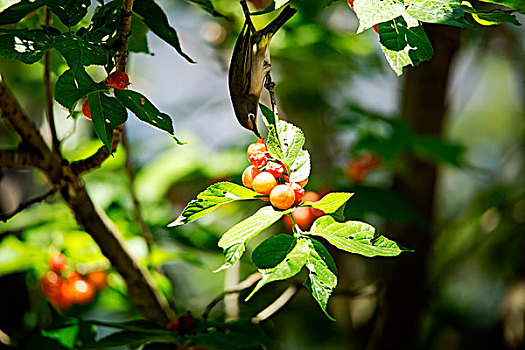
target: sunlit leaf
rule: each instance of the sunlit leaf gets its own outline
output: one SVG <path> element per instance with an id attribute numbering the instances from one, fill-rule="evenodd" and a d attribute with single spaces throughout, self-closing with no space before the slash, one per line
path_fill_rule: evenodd
<path id="1" fill-rule="evenodd" d="M 306 201 L 300 206 L 308 206 L 322 211 L 326 214 L 333 214 L 349 200 L 353 195 L 353 193 L 335 192 L 331 192 L 324 196 L 323 198 L 316 202 L 310 202 Z"/>
<path id="2" fill-rule="evenodd" d="M 53 37 L 49 32 L 42 30 L 29 30 L 25 29 L 19 30 L 9 30 L 1 29 L 0 32 L 5 34 L 0 35 L 0 55 L 6 58 L 17 60 L 27 64 L 31 64 L 39 61 L 48 50 L 52 48 L 53 44 Z"/>
<path id="3" fill-rule="evenodd" d="M 75 108 L 77 101 L 91 93 L 99 91 L 107 91 L 107 86 L 103 83 L 95 83 L 92 78 L 88 75 L 84 69 L 80 69 L 75 72 L 68 68 L 58 79 L 55 85 L 55 90 L 54 97 L 57 102 L 71 111 Z"/>

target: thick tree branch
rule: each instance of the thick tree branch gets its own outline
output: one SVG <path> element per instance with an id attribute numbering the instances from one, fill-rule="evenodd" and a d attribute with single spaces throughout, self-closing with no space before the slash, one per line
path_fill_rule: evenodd
<path id="1" fill-rule="evenodd" d="M 52 84 L 50 76 L 51 65 L 50 58 L 50 51 L 47 51 L 44 55 L 44 84 L 47 116 L 50 129 L 51 135 L 52 148 L 55 153 L 60 154 L 60 143 L 57 135 L 54 117 L 53 108 L 53 91 Z M 51 15 L 49 10 L 46 6 L 45 15 L 45 25 L 50 26 L 51 19 Z"/>
<path id="2" fill-rule="evenodd" d="M 0 168 L 11 168 L 15 169 L 32 168 L 39 168 L 41 169 L 45 167 L 45 164 L 40 156 L 34 153 L 26 151 L 18 150 L 0 150 Z"/>
<path id="3" fill-rule="evenodd" d="M 55 194 L 58 190 L 59 189 L 55 187 L 45 193 L 26 202 L 20 204 L 13 212 L 6 214 L 0 213 L 0 221 L 6 222 L 8 220 L 17 214 L 29 207 L 35 204 L 40 203 L 46 200 Z"/>

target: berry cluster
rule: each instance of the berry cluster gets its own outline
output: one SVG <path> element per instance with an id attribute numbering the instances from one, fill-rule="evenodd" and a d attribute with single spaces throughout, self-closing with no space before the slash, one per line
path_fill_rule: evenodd
<path id="1" fill-rule="evenodd" d="M 121 71 L 113 71 L 106 80 L 106 86 L 116 89 L 126 89 L 130 84 L 129 77 L 125 72 Z M 81 107 L 82 112 L 85 117 L 91 120 L 91 116 L 89 108 L 88 99 L 86 98 Z"/>
<path id="2" fill-rule="evenodd" d="M 39 280 L 41 290 L 47 299 L 57 308 L 63 310 L 69 309 L 75 304 L 88 304 L 93 300 L 97 291 L 103 289 L 107 283 L 107 272 L 99 270 L 92 271 L 84 275 L 79 274 L 77 271 L 66 270 L 66 258 L 61 252 L 55 252 L 49 256 L 49 269 Z"/>
<path id="3" fill-rule="evenodd" d="M 359 183 L 363 182 L 371 171 L 380 167 L 381 165 L 381 159 L 377 156 L 373 154 L 366 154 L 354 158 L 346 167 L 346 174 L 349 180 L 355 183 Z"/>
<path id="4" fill-rule="evenodd" d="M 298 183 L 289 181 L 289 175 L 284 165 L 279 160 L 272 158 L 268 152 L 267 146 L 264 142 L 264 139 L 260 139 L 255 143 L 250 144 L 247 151 L 247 155 L 251 165 L 246 168 L 242 175 L 242 181 L 245 186 L 252 189 L 261 194 L 269 196 L 270 201 L 273 206 L 279 209 L 287 209 L 294 205 L 299 204 L 305 193 L 304 187 L 308 181 L 308 178 Z"/>

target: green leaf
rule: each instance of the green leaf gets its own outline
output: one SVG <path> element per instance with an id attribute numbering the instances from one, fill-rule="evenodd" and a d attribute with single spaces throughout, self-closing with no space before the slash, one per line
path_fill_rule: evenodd
<path id="1" fill-rule="evenodd" d="M 79 36 L 68 34 L 55 36 L 54 42 L 54 46 L 65 59 L 68 65 L 74 73 L 76 72 L 84 66 L 93 65 L 106 65 L 108 62 L 108 55 L 106 51 L 99 46 L 88 42 Z"/>
<path id="2" fill-rule="evenodd" d="M 63 24 L 69 27 L 76 25 L 87 14 L 89 6 L 91 5 L 91 0 L 42 0 L 49 8 L 53 13 L 57 15 Z"/>
<path id="3" fill-rule="evenodd" d="M 309 277 L 306 283 L 312 295 L 317 301 L 328 318 L 335 321 L 326 311 L 328 300 L 337 284 L 337 279 L 335 265 L 332 258 L 323 246 L 318 242 L 311 241 L 309 253 L 307 259 L 306 265 L 309 271 Z M 319 252 L 323 252 L 320 255 Z"/>
<path id="4" fill-rule="evenodd" d="M 13 24 L 18 22 L 26 16 L 37 10 L 39 8 L 45 4 L 41 0 L 31 1 L 27 0 L 23 0 L 10 6 L 3 10 L 0 14 L 0 25 Z"/>
<path id="5" fill-rule="evenodd" d="M 400 17 L 386 23 L 379 24 L 380 43 L 389 50 L 396 51 L 401 51 L 407 48 L 407 52 L 413 66 L 417 66 L 422 62 L 431 58 L 433 54 L 432 46 L 424 30 L 422 25 L 414 26 L 409 28 L 403 18 Z"/>
<path id="6" fill-rule="evenodd" d="M 117 41 L 120 34 L 120 13 L 123 0 L 114 0 L 95 7 L 95 12 L 91 20 L 91 24 L 89 28 L 81 27 L 76 34 L 89 42 L 102 44 L 109 49 L 110 47 L 113 52 L 110 53 L 110 57 L 114 55 L 114 43 Z"/>
<path id="7" fill-rule="evenodd" d="M 191 58 L 182 51 L 179 39 L 175 29 L 170 26 L 166 15 L 160 7 L 152 0 L 136 0 L 133 4 L 133 11 L 137 14 L 141 16 L 143 21 L 150 30 L 173 47 L 181 56 L 191 63 L 195 63 Z"/>
<path id="8" fill-rule="evenodd" d="M 407 13 L 403 1 L 390 0 L 386 1 L 380 0 L 354 0 L 353 4 L 353 8 L 359 20 L 359 27 L 356 33 L 360 33 L 366 29 L 370 28 L 379 23 L 390 21 L 400 16 L 404 17 L 409 26 L 418 26 L 418 21 Z"/>
<path id="9" fill-rule="evenodd" d="M 377 235 L 374 227 L 363 222 L 355 221 L 350 221 L 343 223 L 336 222 L 332 216 L 323 216 L 315 221 L 310 231 L 304 233 L 321 236 L 338 248 L 348 252 L 362 255 L 367 257 L 382 256 L 396 256 L 405 251 L 410 251 L 399 246 L 394 242 L 382 236 Z"/>
<path id="10" fill-rule="evenodd" d="M 462 157 L 466 149 L 461 145 L 447 142 L 431 137 L 419 137 L 414 144 L 414 152 L 420 157 L 435 162 L 444 162 L 458 167 L 462 165 Z"/>
<path id="11" fill-rule="evenodd" d="M 131 52 L 140 53 L 144 53 L 148 54 L 150 53 L 148 45 L 147 34 L 149 30 L 147 26 L 139 19 L 137 15 L 133 13 L 132 15 L 131 30 L 131 35 L 129 39 L 128 46 L 128 50 Z"/>
<path id="12" fill-rule="evenodd" d="M 275 342 L 264 333 L 263 328 L 258 325 L 251 323 L 249 319 L 240 321 L 222 323 L 206 321 L 200 323 L 202 326 L 197 325 L 197 334 L 187 336 L 195 343 L 194 348 L 218 349 L 239 350 L 254 349 L 268 349 L 275 348 Z"/>
<path id="13" fill-rule="evenodd" d="M 184 0 L 190 3 L 194 4 L 202 8 L 206 11 L 213 16 L 218 17 L 227 18 L 226 16 L 222 14 L 217 11 L 216 10 L 211 1 L 212 0 Z"/>
<path id="14" fill-rule="evenodd" d="M 99 91 L 107 91 L 107 86 L 103 83 L 95 83 L 92 79 L 86 72 L 84 69 L 80 69 L 74 73 L 71 69 L 68 69 L 59 77 L 55 85 L 55 91 L 54 96 L 55 100 L 65 107 L 71 112 L 75 108 L 77 101 L 91 93 Z"/>
<path id="15" fill-rule="evenodd" d="M 0 55 L 6 58 L 17 60 L 27 64 L 31 64 L 40 60 L 45 53 L 52 48 L 53 42 L 53 36 L 45 30 L 29 30 L 25 29 L 17 30 L 11 30 L 1 29 L 0 32 L 3 32 L 7 34 L 0 35 Z"/>
<path id="16" fill-rule="evenodd" d="M 398 76 L 402 75 L 403 71 L 403 68 L 407 66 L 412 64 L 411 58 L 410 58 L 408 53 L 409 47 L 407 47 L 403 50 L 397 51 L 390 50 L 381 45 L 381 47 L 389 64 L 396 74 Z"/>
<path id="17" fill-rule="evenodd" d="M 327 193 L 323 198 L 316 202 L 305 202 L 300 206 L 308 206 L 322 211 L 326 214 L 333 214 L 349 200 L 353 195 L 353 193 L 337 192 Z"/>
<path id="18" fill-rule="evenodd" d="M 299 238 L 296 245 L 294 247 L 277 266 L 267 269 L 261 269 L 259 270 L 262 275 L 262 277 L 250 294 L 246 299 L 247 301 L 259 290 L 265 285 L 273 281 L 282 280 L 292 277 L 300 272 L 303 266 L 306 264 L 310 249 L 309 243 L 309 239 L 303 238 Z"/>
<path id="19" fill-rule="evenodd" d="M 219 182 L 208 187 L 186 206 L 183 211 L 177 219 L 168 225 L 168 227 L 172 227 L 192 222 L 208 214 L 212 211 L 216 209 L 221 205 L 239 200 L 255 199 L 259 194 L 248 188 L 229 182 Z"/>
<path id="20" fill-rule="evenodd" d="M 27 270 L 46 262 L 48 255 L 47 251 L 39 247 L 33 245 L 27 244 L 12 236 L 8 236 L 0 242 L 0 277 L 8 274 Z"/>
<path id="21" fill-rule="evenodd" d="M 274 157 L 283 161 L 288 169 L 291 171 L 290 177 L 290 181 L 297 182 L 304 180 L 310 175 L 310 157 L 308 152 L 302 148 L 305 142 L 305 138 L 301 129 L 288 122 L 279 120 L 277 123 L 277 128 L 271 127 L 268 135 L 267 144 L 269 153 Z"/>
<path id="22" fill-rule="evenodd" d="M 216 270 L 216 272 L 229 267 L 239 260 L 245 250 L 245 246 L 249 240 L 263 230 L 267 228 L 277 221 L 283 216 L 285 212 L 275 210 L 269 205 L 258 210 L 255 214 L 232 227 L 220 238 L 218 245 L 224 250 L 226 262 L 223 266 Z"/>
<path id="23" fill-rule="evenodd" d="M 178 144 L 183 144 L 183 142 L 179 141 L 174 135 L 173 123 L 170 117 L 166 114 L 159 111 L 146 97 L 139 93 L 131 90 L 115 89 L 114 93 L 116 98 L 118 99 L 141 120 L 149 124 L 170 134 Z"/>
<path id="24" fill-rule="evenodd" d="M 102 92 L 95 92 L 88 95 L 88 104 L 92 119 L 95 132 L 111 153 L 112 151 L 113 130 L 127 120 L 127 111 L 120 101 L 112 97 L 108 97 Z"/>
<path id="25" fill-rule="evenodd" d="M 272 268 L 278 265 L 295 246 L 297 242 L 296 238 L 290 235 L 284 234 L 270 237 L 259 245 L 252 253 L 252 262 L 260 269 L 265 269 Z"/>
<path id="26" fill-rule="evenodd" d="M 517 10 L 519 10 L 520 14 L 525 12 L 525 3 L 521 0 L 479 0 L 484 2 L 496 4 L 508 7 Z"/>
<path id="27" fill-rule="evenodd" d="M 106 349 L 119 348 L 146 344 L 152 342 L 176 343 L 177 339 L 174 335 L 147 333 L 131 331 L 125 330 L 127 331 L 119 331 L 102 338 L 93 344 L 85 344 L 81 349 Z"/>
<path id="28" fill-rule="evenodd" d="M 495 25 L 503 23 L 511 23 L 517 25 L 522 25 L 511 12 L 513 11 L 504 11 L 500 9 L 486 10 L 477 10 L 468 3 L 465 5 L 457 6 L 466 13 L 471 14 L 475 21 L 482 25 Z"/>
<path id="29" fill-rule="evenodd" d="M 275 128 L 277 123 L 276 117 L 273 111 L 261 103 L 259 103 L 260 108 L 264 118 L 264 120 L 267 126 L 271 126 Z"/>

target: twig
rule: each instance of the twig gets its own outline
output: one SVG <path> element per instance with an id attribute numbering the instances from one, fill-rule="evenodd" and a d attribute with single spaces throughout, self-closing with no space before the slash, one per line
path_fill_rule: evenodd
<path id="1" fill-rule="evenodd" d="M 141 233 L 146 242 L 149 251 L 151 252 L 152 249 L 153 239 L 151 232 L 148 226 L 145 222 L 142 213 L 140 203 L 138 200 L 135 188 L 135 175 L 134 170 L 131 163 L 131 157 L 129 144 L 127 138 L 127 133 L 125 129 L 122 135 L 122 145 L 125 151 L 125 168 L 128 179 L 128 185 L 133 204 L 134 211 L 134 215 L 136 220 L 139 224 Z"/>
<path id="2" fill-rule="evenodd" d="M 52 196 L 58 191 L 58 187 L 53 187 L 52 189 L 45 193 L 28 201 L 21 203 L 14 211 L 9 214 L 0 213 L 0 221 L 6 222 L 8 220 L 27 208 L 35 204 L 40 203 L 46 200 Z"/>
<path id="3" fill-rule="evenodd" d="M 275 95 L 274 91 L 276 84 L 272 81 L 270 72 L 268 72 L 265 79 L 265 83 L 264 86 L 268 92 L 270 97 L 270 101 L 272 109 L 273 114 L 274 113 L 276 121 L 278 118 L 278 113 L 276 105 Z"/>
<path id="4" fill-rule="evenodd" d="M 253 317 L 251 321 L 254 323 L 259 323 L 267 319 L 279 311 L 283 307 L 285 306 L 287 302 L 291 300 L 298 290 L 298 288 L 295 284 L 291 284 L 274 302 L 272 302 L 269 306 Z"/>
<path id="5" fill-rule="evenodd" d="M 52 149 L 56 154 L 60 154 L 60 142 L 57 135 L 55 123 L 54 119 L 53 106 L 53 92 L 52 85 L 50 77 L 50 65 L 51 67 L 50 56 L 51 52 L 47 51 L 44 55 L 44 83 L 46 104 L 47 116 L 51 134 Z M 45 12 L 45 20 L 44 22 L 45 26 L 50 26 L 51 19 L 51 15 L 48 7 L 46 7 Z"/>
<path id="6" fill-rule="evenodd" d="M 225 322 L 238 320 L 239 316 L 239 293 L 229 293 L 224 296 L 224 304 Z M 238 285 L 239 281 L 240 267 L 240 261 L 238 261 L 226 270 L 224 282 L 225 290 L 229 290 L 234 288 Z"/>
<path id="7" fill-rule="evenodd" d="M 101 146 L 95 153 L 88 157 L 71 163 L 71 168 L 75 174 L 81 174 L 98 167 L 109 157 L 110 153 L 106 146 Z M 120 142 L 124 126 L 122 125 L 113 130 L 112 152 L 116 151 L 117 147 Z"/>
<path id="8" fill-rule="evenodd" d="M 206 306 L 205 310 L 202 314 L 202 318 L 204 319 L 208 318 L 210 312 L 217 304 L 223 300 L 226 295 L 230 294 L 239 293 L 251 287 L 263 277 L 258 271 L 249 276 L 243 281 L 236 285 L 234 289 L 228 290 L 225 291 L 215 298 Z"/>

